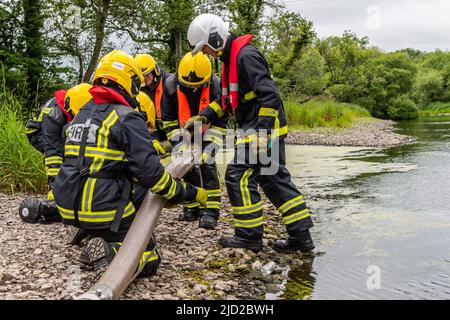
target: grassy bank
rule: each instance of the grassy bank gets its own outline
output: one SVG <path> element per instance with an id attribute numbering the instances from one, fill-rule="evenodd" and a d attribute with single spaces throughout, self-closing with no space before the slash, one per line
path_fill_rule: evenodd
<path id="1" fill-rule="evenodd" d="M 291 101 L 286 101 L 284 104 L 287 116 L 289 127 L 296 129 L 303 129 L 323 127 L 340 128 L 346 128 L 352 126 L 353 122 L 358 119 L 371 117 L 369 112 L 364 108 L 358 105 L 344 103 L 340 103 L 330 100 L 319 101 L 313 100 L 303 104 Z"/>
<path id="2" fill-rule="evenodd" d="M 43 163 L 43 156 L 30 145 L 25 134 L 25 124 L 26 118 L 23 114 L 21 105 L 14 96 L 10 95 L 5 89 L 0 92 L 0 186 L 0 190 L 8 192 L 44 192 L 46 189 L 46 178 Z"/>
<path id="3" fill-rule="evenodd" d="M 436 102 L 429 105 L 425 108 L 419 111 L 420 115 L 420 116 L 425 117 L 430 116 L 445 115 L 449 115 L 450 113 L 450 103 L 440 102 Z"/>

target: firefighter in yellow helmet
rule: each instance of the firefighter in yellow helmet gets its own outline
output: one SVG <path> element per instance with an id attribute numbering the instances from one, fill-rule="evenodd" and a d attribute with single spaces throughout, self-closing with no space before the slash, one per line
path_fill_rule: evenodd
<path id="1" fill-rule="evenodd" d="M 162 107 L 162 116 L 163 126 L 169 139 L 175 147 L 181 140 L 182 132 L 181 128 L 190 117 L 198 114 L 220 95 L 220 83 L 218 78 L 213 74 L 210 60 L 201 53 L 194 56 L 188 52 L 180 61 L 177 77 L 171 75 L 165 83 Z M 192 221 L 199 219 L 199 228 L 215 229 L 219 216 L 221 195 L 220 184 L 215 161 L 215 155 L 222 144 L 226 131 L 227 117 L 213 123 L 207 128 L 203 128 L 202 136 L 203 142 L 203 161 L 200 166 L 201 174 L 192 170 L 185 179 L 198 186 L 202 185 L 208 191 L 208 205 L 205 209 L 197 203 L 186 205 L 179 220 Z"/>
<path id="2" fill-rule="evenodd" d="M 140 69 L 133 57 L 120 50 L 115 50 L 102 57 L 93 76 L 93 87 L 90 91 L 93 99 L 81 109 L 68 128 L 65 146 L 65 157 L 54 186 L 56 203 L 64 222 L 82 229 L 93 237 L 84 249 L 80 261 L 92 265 L 98 273 L 112 260 L 130 227 L 140 205 L 148 189 L 163 197 L 170 203 L 178 203 L 184 201 L 198 201 L 205 204 L 207 199 L 206 191 L 174 178 L 166 171 L 151 143 L 152 139 L 143 116 L 133 108 L 144 80 Z M 143 277 L 155 274 L 160 260 L 153 238 L 148 245 L 136 272 Z"/>
<path id="3" fill-rule="evenodd" d="M 54 201 L 53 191 L 54 181 L 62 163 L 64 154 L 64 129 L 77 113 L 80 108 L 92 98 L 88 90 L 92 87 L 90 84 L 83 83 L 73 87 L 68 90 L 60 90 L 56 91 L 54 97 L 38 109 L 34 117 L 27 122 L 27 133 L 29 140 L 35 148 L 41 151 L 44 155 L 45 166 L 48 180 L 49 191 L 47 201 L 41 201 L 32 197 L 28 197 L 24 199 L 19 208 L 19 215 L 24 222 L 35 223 L 39 221 L 48 223 L 60 221 L 61 219 Z M 40 145 L 36 144 L 36 141 L 40 141 Z"/>
<path id="4" fill-rule="evenodd" d="M 140 89 L 151 98 L 155 109 L 156 119 L 153 134 L 152 132 L 153 140 L 153 145 L 160 156 L 163 155 L 171 151 L 171 144 L 167 142 L 167 138 L 161 122 L 161 104 L 165 82 L 170 75 L 162 68 L 157 64 L 155 59 L 150 54 L 137 54 L 135 57 L 137 63 L 141 69 L 144 79 L 144 86 Z"/>

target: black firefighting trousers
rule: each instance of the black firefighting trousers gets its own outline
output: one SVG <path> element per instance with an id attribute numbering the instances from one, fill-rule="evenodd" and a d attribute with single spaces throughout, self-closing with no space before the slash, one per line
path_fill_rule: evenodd
<path id="1" fill-rule="evenodd" d="M 124 218 L 121 222 L 118 232 L 114 232 L 109 229 L 82 229 L 93 237 L 99 237 L 105 240 L 110 246 L 114 254 L 117 253 L 133 221 L 133 218 Z M 150 240 L 142 257 L 136 272 L 139 273 L 139 277 L 147 277 L 155 274 L 159 266 L 161 259 L 157 250 L 155 237 L 153 236 Z M 144 187 L 137 185 L 133 192 L 132 201 L 137 211 L 138 210 L 143 201 L 147 191 Z M 112 256 L 111 258 L 108 260 L 112 260 Z"/>
<path id="2" fill-rule="evenodd" d="M 272 141 L 271 154 L 267 157 L 271 161 L 263 165 L 260 160 L 251 162 L 250 152 L 252 152 L 248 143 L 244 145 L 236 145 L 234 160 L 228 165 L 225 178 L 227 190 L 234 213 L 235 235 L 249 239 L 260 239 L 263 235 L 263 221 L 261 196 L 258 191 L 258 184 L 265 194 L 281 213 L 284 224 L 290 237 L 295 237 L 300 232 L 312 227 L 313 223 L 302 195 L 292 181 L 291 176 L 286 167 L 286 162 L 284 136 Z"/>
<path id="3" fill-rule="evenodd" d="M 205 163 L 195 167 L 185 175 L 184 180 L 190 183 L 195 186 L 199 187 L 203 187 L 207 192 L 208 196 L 207 205 L 207 209 L 201 208 L 199 203 L 195 202 L 191 204 L 185 204 L 183 208 L 189 208 L 200 209 L 200 215 L 208 215 L 218 220 L 220 214 L 221 194 L 220 184 L 220 180 L 215 161 L 214 163 L 208 164 Z"/>

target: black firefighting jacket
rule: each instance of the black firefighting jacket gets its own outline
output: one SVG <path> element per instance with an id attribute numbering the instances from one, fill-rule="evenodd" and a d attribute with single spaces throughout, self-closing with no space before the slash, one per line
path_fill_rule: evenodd
<path id="1" fill-rule="evenodd" d="M 244 130 L 253 129 L 257 130 L 266 129 L 279 136 L 287 134 L 287 126 L 286 117 L 282 101 L 277 88 L 270 74 L 267 62 L 258 50 L 249 44 L 241 49 L 237 58 L 239 89 L 239 104 L 234 112 L 238 126 Z M 223 116 L 222 100 L 220 96 L 212 103 L 207 107 L 200 113 L 207 117 L 210 121 L 214 121 Z M 226 46 L 220 59 L 228 68 L 232 42 L 238 37 L 233 33 L 228 40 Z M 231 111 L 229 107 L 226 111 Z M 272 129 L 277 129 L 275 133 Z"/>
<path id="2" fill-rule="evenodd" d="M 163 127 L 169 140 L 175 145 L 177 144 L 182 133 L 180 126 L 178 111 L 178 96 L 177 92 L 178 88 L 184 93 L 188 101 L 191 116 L 198 115 L 202 88 L 198 88 L 197 90 L 180 85 L 176 77 L 172 75 L 166 80 L 163 97 L 162 106 L 162 119 Z M 211 128 L 203 135 L 203 140 L 215 143 L 215 144 L 220 146 L 226 133 L 226 128 L 228 121 L 228 117 L 225 116 L 220 118 L 216 117 L 211 123 Z M 221 90 L 220 86 L 220 82 L 216 75 L 212 75 L 210 83 L 210 102 L 212 102 L 219 98 Z"/>
<path id="3" fill-rule="evenodd" d="M 33 146 L 44 154 L 44 158 L 49 188 L 52 189 L 54 180 L 58 173 L 63 160 L 64 152 L 64 140 L 65 140 L 63 127 L 67 124 L 68 118 L 62 111 L 55 98 L 52 98 L 43 105 L 36 114 L 27 124 L 26 132 L 30 142 Z M 50 190 L 49 195 L 49 200 L 53 200 L 52 192 Z"/>
<path id="4" fill-rule="evenodd" d="M 194 200 L 197 192 L 194 187 L 170 176 L 161 163 L 152 145 L 152 138 L 149 133 L 143 116 L 128 106 L 125 100 L 115 91 L 105 87 L 95 86 L 90 91 L 94 98 L 82 108 L 66 130 L 65 159 L 54 185 L 55 200 L 64 222 L 84 228 L 99 229 L 112 228 L 119 219 L 132 219 L 136 213 L 129 184 L 133 181 L 174 203 Z"/>

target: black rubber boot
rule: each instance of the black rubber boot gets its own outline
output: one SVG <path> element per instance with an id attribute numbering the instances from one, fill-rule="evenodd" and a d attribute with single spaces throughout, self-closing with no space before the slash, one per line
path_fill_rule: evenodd
<path id="1" fill-rule="evenodd" d="M 92 266 L 96 272 L 100 272 L 104 270 L 111 261 L 114 256 L 114 253 L 111 247 L 106 241 L 99 237 L 91 238 L 83 249 L 79 259 L 80 262 L 89 266 Z"/>
<path id="2" fill-rule="evenodd" d="M 290 237 L 286 240 L 277 240 L 274 244 L 275 250 L 281 253 L 286 253 L 296 251 L 300 251 L 304 253 L 312 251 L 315 247 L 315 246 L 311 237 L 309 230 L 305 230 L 300 233 L 297 237 Z"/>
<path id="3" fill-rule="evenodd" d="M 245 248 L 257 253 L 262 250 L 262 240 L 260 239 L 248 239 L 240 237 L 235 235 L 236 236 L 230 237 L 222 237 L 219 239 L 219 243 L 222 247 L 227 248 Z"/>
<path id="4" fill-rule="evenodd" d="M 202 214 L 199 221 L 199 228 L 214 230 L 217 226 L 217 219 L 207 214 Z"/>
<path id="5" fill-rule="evenodd" d="M 91 237 L 86 231 L 82 229 L 78 229 L 77 233 L 75 234 L 69 244 L 72 245 L 80 245 L 84 239 L 88 239 L 86 240 L 89 241 Z"/>
<path id="6" fill-rule="evenodd" d="M 200 212 L 201 211 L 197 208 L 185 208 L 184 207 L 183 212 L 179 217 L 179 220 L 182 221 L 186 221 L 191 222 L 195 221 L 199 218 Z"/>

